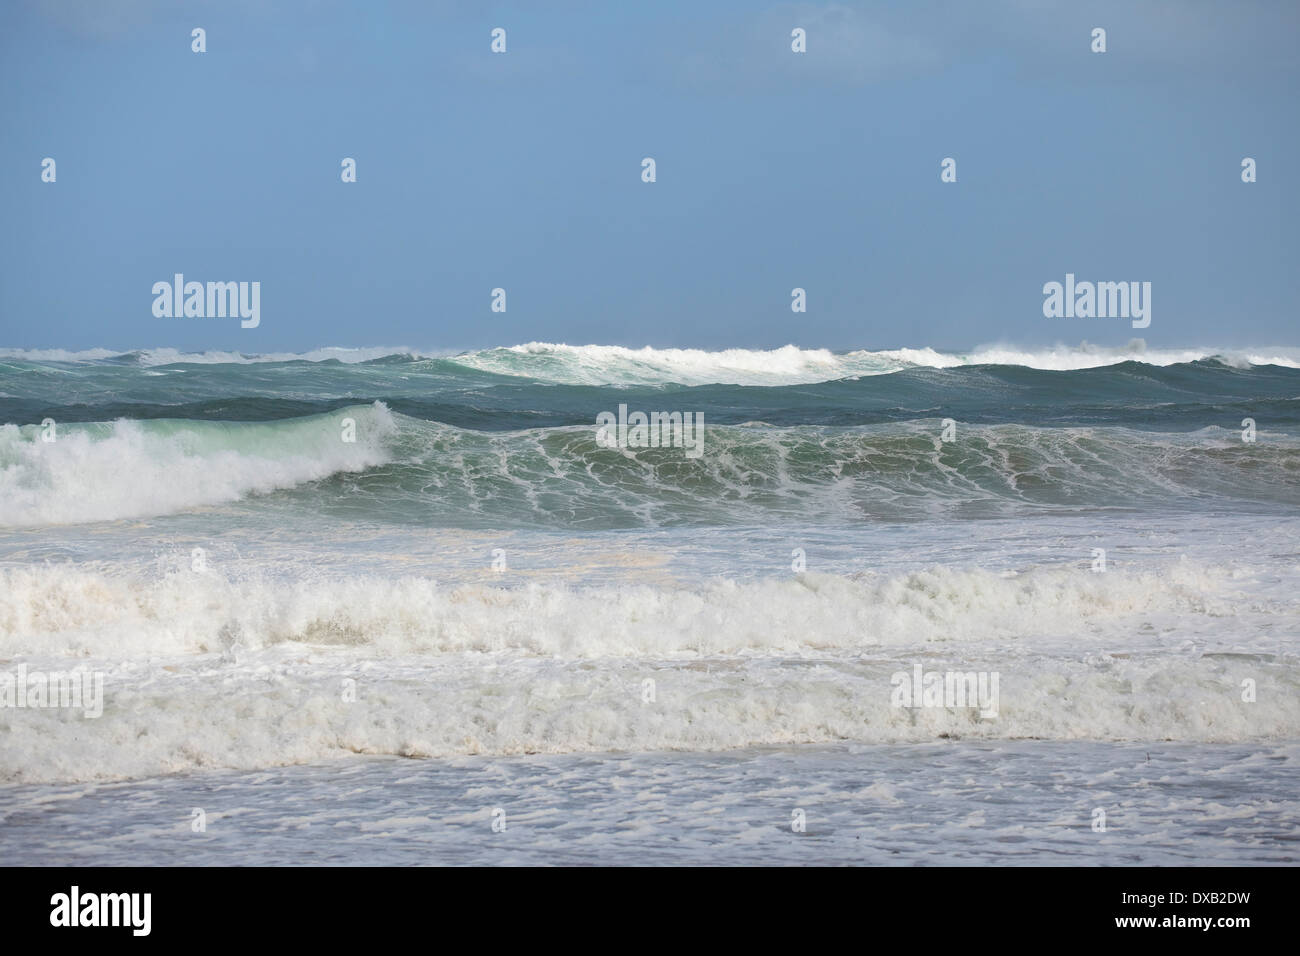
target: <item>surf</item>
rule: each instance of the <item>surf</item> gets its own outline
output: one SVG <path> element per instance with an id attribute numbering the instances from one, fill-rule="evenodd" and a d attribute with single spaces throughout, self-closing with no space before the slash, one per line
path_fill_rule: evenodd
<path id="1" fill-rule="evenodd" d="M 179 513 L 275 492 L 344 472 L 361 472 L 388 460 L 384 442 L 396 429 L 387 407 L 377 404 L 340 409 L 338 413 L 277 422 L 250 423 L 120 419 L 112 422 L 55 425 L 51 441 L 42 425 L 0 426 L 0 527 L 15 528 L 125 519 Z M 359 441 L 343 442 L 339 424 L 344 417 L 361 422 Z"/>
<path id="2" fill-rule="evenodd" d="M 868 375 L 882 375 L 910 368 L 948 369 L 971 366 L 1002 365 L 1053 371 L 1072 371 L 1135 362 L 1157 367 L 1211 361 L 1242 368 L 1267 364 L 1300 369 L 1300 347 L 1207 347 L 1153 348 L 1140 338 L 1119 347 L 1088 344 L 1022 347 L 1006 344 L 984 344 L 968 350 L 946 350 L 929 346 L 843 350 L 786 345 L 769 349 L 730 348 L 718 350 L 536 342 L 459 352 L 405 347 L 325 347 L 303 352 L 248 353 L 224 351 L 185 352 L 172 348 L 143 348 L 125 352 L 102 348 L 79 350 L 0 349 L 0 359 L 23 363 L 49 363 L 74 366 L 113 363 L 149 368 L 183 365 L 244 365 L 297 362 L 316 364 L 433 363 L 450 370 L 475 371 L 566 385 L 700 384 L 772 385 L 817 383 Z"/>

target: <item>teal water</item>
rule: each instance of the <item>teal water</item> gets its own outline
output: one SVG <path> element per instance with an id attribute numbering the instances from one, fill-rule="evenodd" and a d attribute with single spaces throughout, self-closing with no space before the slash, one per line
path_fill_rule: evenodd
<path id="1" fill-rule="evenodd" d="M 171 514 L 241 502 L 258 509 L 455 528 L 621 528 L 981 518 L 1095 510 L 1237 509 L 1293 515 L 1300 497 L 1300 368 L 1214 355 L 1160 365 L 1118 355 L 1094 367 L 1047 368 L 977 363 L 978 356 L 808 352 L 687 353 L 540 348 L 428 358 L 405 353 L 310 359 L 136 352 L 117 355 L 10 353 L 0 363 L 0 482 L 0 525 L 21 527 Z M 596 416 L 619 409 L 694 414 L 705 421 L 705 453 L 691 459 L 678 448 L 608 449 L 597 441 Z M 1039 362 L 1067 366 L 1104 359 L 1084 353 L 1038 355 Z M 62 444 L 43 442 L 46 419 L 62 432 Z M 1245 421 L 1255 422 L 1256 442 L 1242 441 Z"/>

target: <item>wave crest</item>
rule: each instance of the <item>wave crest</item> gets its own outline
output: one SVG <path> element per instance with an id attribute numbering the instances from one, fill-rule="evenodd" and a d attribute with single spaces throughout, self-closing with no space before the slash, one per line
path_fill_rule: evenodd
<path id="1" fill-rule="evenodd" d="M 42 440 L 42 426 L 0 426 L 0 527 L 24 527 L 156 516 L 235 501 L 247 496 L 289 488 L 342 472 L 357 472 L 387 461 L 385 439 L 397 429 L 391 414 L 381 402 L 306 418 L 269 423 L 241 423 L 159 420 L 56 425 L 53 442 Z M 340 421 L 350 416 L 357 421 L 356 442 L 343 442 Z"/>
<path id="2" fill-rule="evenodd" d="M 300 353 L 251 354 L 216 351 L 188 353 L 165 347 L 122 353 L 101 348 L 81 351 L 0 349 L 0 358 L 33 363 L 78 364 L 90 363 L 127 364 L 149 367 L 183 364 L 212 365 L 298 362 L 351 364 L 440 361 L 450 367 L 564 385 L 607 385 L 704 384 L 773 385 L 807 384 L 890 373 L 911 368 L 943 369 L 982 365 L 1016 366 L 1043 370 L 1072 371 L 1136 361 L 1157 367 L 1212 360 L 1233 366 L 1274 365 L 1300 369 L 1300 349 L 1289 347 L 1246 349 L 1187 348 L 1153 349 L 1138 338 L 1123 346 L 1065 345 L 1032 348 L 989 344 L 965 352 L 940 350 L 929 347 L 843 351 L 787 345 L 768 350 L 735 348 L 719 350 L 588 345 L 537 342 L 458 353 L 397 347 L 323 348 Z"/>

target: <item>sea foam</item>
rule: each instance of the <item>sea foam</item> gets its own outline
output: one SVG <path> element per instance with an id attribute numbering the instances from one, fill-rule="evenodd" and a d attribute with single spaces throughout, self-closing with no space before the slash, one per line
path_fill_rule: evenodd
<path id="1" fill-rule="evenodd" d="M 160 420 L 54 425 L 53 441 L 43 439 L 44 426 L 0 425 L 0 527 L 31 527 L 160 515 L 234 501 L 253 494 L 270 492 L 323 478 L 335 473 L 360 471 L 386 461 L 385 440 L 396 428 L 386 406 L 376 403 L 303 419 L 266 423 L 186 422 Z M 341 421 L 351 416 L 357 424 L 355 442 L 344 442 Z"/>

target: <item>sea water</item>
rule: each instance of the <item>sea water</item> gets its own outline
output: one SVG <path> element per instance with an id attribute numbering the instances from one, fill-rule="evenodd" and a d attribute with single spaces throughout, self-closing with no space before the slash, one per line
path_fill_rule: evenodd
<path id="1" fill-rule="evenodd" d="M 1097 350 L 691 351 L 531 345 L 446 356 L 385 349 L 265 356 L 166 352 L 0 353 L 0 672 L 83 672 L 103 678 L 102 715 L 59 706 L 0 706 L 0 843 L 23 846 L 26 862 L 1094 862 L 1294 861 L 1296 746 L 1300 728 L 1300 367 L 1295 350 Z M 703 415 L 707 441 L 695 460 L 675 448 L 612 448 L 597 440 L 597 416 L 620 406 Z M 996 711 L 898 696 L 916 674 L 996 676 Z"/>

